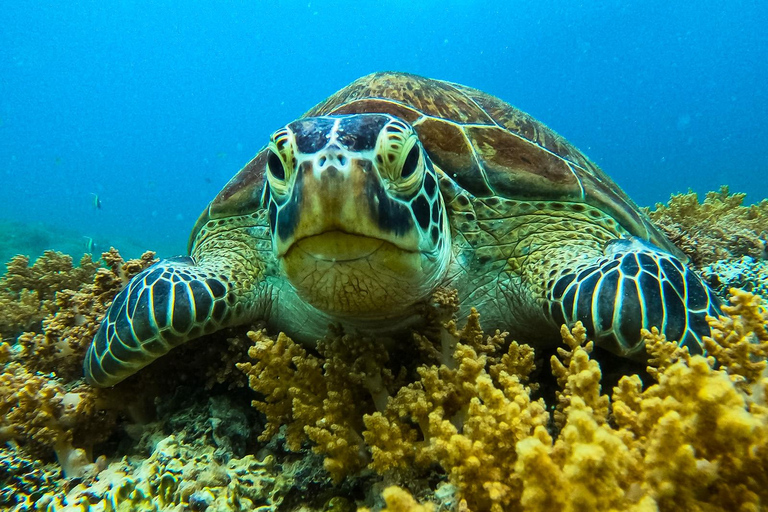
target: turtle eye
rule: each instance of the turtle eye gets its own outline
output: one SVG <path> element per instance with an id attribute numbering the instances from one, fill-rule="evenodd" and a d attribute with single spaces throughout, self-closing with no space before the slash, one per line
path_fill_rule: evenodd
<path id="1" fill-rule="evenodd" d="M 420 149 L 418 144 L 414 144 L 410 150 L 403 164 L 401 172 L 401 178 L 406 179 L 415 173 L 418 167 L 420 154 Z"/>
<path id="2" fill-rule="evenodd" d="M 269 171 L 274 178 L 278 180 L 285 180 L 285 170 L 282 162 L 278 156 L 274 151 L 269 151 L 267 159 L 267 166 Z"/>

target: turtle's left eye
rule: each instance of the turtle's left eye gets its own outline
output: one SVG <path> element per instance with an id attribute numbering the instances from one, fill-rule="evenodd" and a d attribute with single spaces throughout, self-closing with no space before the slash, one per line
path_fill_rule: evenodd
<path id="1" fill-rule="evenodd" d="M 410 150 L 403 164 L 401 172 L 401 178 L 406 179 L 415 173 L 418 168 L 419 163 L 420 159 L 420 149 L 418 144 L 414 144 Z"/>
<path id="2" fill-rule="evenodd" d="M 285 180 L 285 170 L 282 162 L 274 151 L 269 151 L 267 159 L 267 164 L 270 174 L 275 178 L 279 180 Z"/>

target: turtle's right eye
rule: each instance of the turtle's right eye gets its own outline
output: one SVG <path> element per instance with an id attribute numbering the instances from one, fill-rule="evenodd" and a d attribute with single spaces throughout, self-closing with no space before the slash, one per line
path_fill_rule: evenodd
<path id="1" fill-rule="evenodd" d="M 280 158 L 275 152 L 270 150 L 267 159 L 267 166 L 270 174 L 276 179 L 281 181 L 285 180 L 285 171 L 284 166 Z"/>
<path id="2" fill-rule="evenodd" d="M 414 144 L 410 150 L 403 164 L 401 172 L 401 178 L 406 179 L 410 177 L 417 170 L 419 162 L 420 152 L 420 148 L 418 144 Z"/>

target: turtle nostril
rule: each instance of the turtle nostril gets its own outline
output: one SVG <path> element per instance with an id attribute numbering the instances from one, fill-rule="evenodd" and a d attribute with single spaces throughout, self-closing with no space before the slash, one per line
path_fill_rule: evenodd
<path id="1" fill-rule="evenodd" d="M 326 162 L 326 158 L 327 157 L 323 156 L 319 159 L 319 162 L 318 162 L 320 166 L 324 166 Z"/>
<path id="2" fill-rule="evenodd" d="M 339 161 L 340 166 L 344 166 L 346 163 L 346 159 L 344 155 L 340 155 L 338 159 Z"/>

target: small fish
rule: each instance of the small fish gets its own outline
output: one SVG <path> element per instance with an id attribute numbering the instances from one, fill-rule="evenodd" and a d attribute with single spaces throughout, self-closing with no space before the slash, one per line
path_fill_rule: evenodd
<path id="1" fill-rule="evenodd" d="M 96 246 L 94 241 L 93 238 L 86 236 L 83 237 L 87 240 L 86 241 L 85 245 L 86 253 L 93 254 Z"/>
<path id="2" fill-rule="evenodd" d="M 94 193 L 90 193 L 93 197 L 93 205 L 95 209 L 100 209 L 102 208 L 102 204 L 98 194 Z"/>

